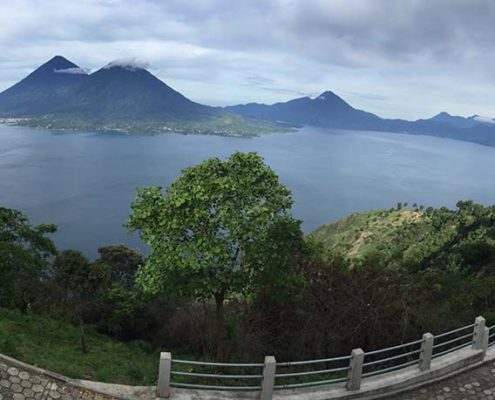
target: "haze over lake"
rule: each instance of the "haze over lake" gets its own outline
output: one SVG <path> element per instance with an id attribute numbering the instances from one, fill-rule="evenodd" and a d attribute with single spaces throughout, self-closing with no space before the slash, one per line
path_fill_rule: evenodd
<path id="1" fill-rule="evenodd" d="M 306 127 L 295 133 L 266 136 L 252 139 L 240 139 L 216 136 L 170 134 L 155 136 L 125 136 L 94 133 L 63 133 L 0 125 L 0 205 L 20 209 L 26 213 L 34 223 L 56 223 L 59 229 L 54 238 L 60 249 L 75 248 L 94 258 L 98 246 L 117 243 L 144 248 L 138 237 L 129 235 L 122 226 L 128 215 L 135 188 L 150 185 L 168 186 L 180 173 L 181 169 L 213 156 L 224 158 L 236 150 L 259 152 L 280 177 L 282 182 L 292 190 L 295 203 L 293 210 L 295 216 L 302 220 L 305 232 L 356 211 L 393 207 L 399 202 L 417 203 L 429 206 L 454 206 L 459 199 L 469 199 L 486 204 L 495 204 L 493 185 L 495 181 L 495 148 L 455 140 L 387 133 L 327 130 Z"/>

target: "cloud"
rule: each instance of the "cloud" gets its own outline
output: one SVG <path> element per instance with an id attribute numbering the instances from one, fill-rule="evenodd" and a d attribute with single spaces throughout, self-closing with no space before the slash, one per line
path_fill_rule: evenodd
<path id="1" fill-rule="evenodd" d="M 109 69 L 115 67 L 121 67 L 132 71 L 140 69 L 146 69 L 150 68 L 150 64 L 149 62 L 141 61 L 134 57 L 132 58 L 125 58 L 119 59 L 112 61 L 103 68 L 105 69 Z"/>
<path id="2" fill-rule="evenodd" d="M 0 3 L 0 91 L 14 83 L 55 54 L 62 54 L 75 62 L 99 68 L 113 58 L 132 68 L 145 66 L 130 59 L 149 60 L 157 76 L 195 100 L 217 105 L 261 101 L 268 103 L 287 100 L 301 93 L 319 93 L 330 90 L 343 95 L 352 105 L 389 117 L 421 118 L 445 110 L 459 115 L 493 114 L 492 102 L 495 83 L 495 48 L 492 44 L 495 36 L 495 2 L 487 0 L 373 0 L 251 0 L 247 2 L 226 0 L 199 0 L 191 2 L 179 0 L 86 0 L 77 3 L 61 0 L 18 0 Z"/>
<path id="3" fill-rule="evenodd" d="M 87 75 L 90 71 L 90 70 L 78 67 L 72 67 L 74 68 L 59 69 L 55 69 L 54 72 L 56 73 L 69 74 L 73 74 L 80 75 L 78 74 Z"/>
<path id="4" fill-rule="evenodd" d="M 477 115 L 475 115 L 474 118 L 474 120 L 480 122 L 480 123 L 489 124 L 495 124 L 495 119 L 490 117 L 483 116 Z"/>

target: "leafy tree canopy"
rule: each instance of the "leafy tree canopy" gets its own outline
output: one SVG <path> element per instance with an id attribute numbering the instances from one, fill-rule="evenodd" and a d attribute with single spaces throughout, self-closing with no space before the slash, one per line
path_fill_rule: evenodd
<path id="1" fill-rule="evenodd" d="M 234 294 L 250 295 L 271 294 L 281 288 L 283 293 L 301 282 L 297 275 L 294 255 L 302 249 L 303 239 L 299 221 L 294 220 L 290 213 L 292 202 L 290 191 L 280 183 L 277 176 L 256 153 L 245 153 L 235 152 L 226 162 L 214 157 L 194 167 L 184 169 L 182 174 L 163 195 L 161 187 L 150 187 L 137 191 L 137 198 L 132 204 L 132 212 L 128 225 L 131 229 L 139 230 L 142 240 L 151 246 L 151 253 L 138 273 L 138 283 L 147 291 L 156 293 L 166 289 L 202 299 L 214 298 L 216 306 L 216 358 L 221 361 L 225 359 L 225 325 L 223 311 L 224 299 Z"/>
<path id="2" fill-rule="evenodd" d="M 80 327 L 81 350 L 84 354 L 87 350 L 85 338 L 84 325 L 88 315 L 95 307 L 98 302 L 102 300 L 110 284 L 111 276 L 110 268 L 104 263 L 90 263 L 81 252 L 74 250 L 65 250 L 57 255 L 53 263 L 54 277 L 53 276 L 54 284 L 62 288 L 65 296 L 64 302 L 70 309 L 70 314 L 78 320 Z"/>
<path id="3" fill-rule="evenodd" d="M 137 192 L 137 198 L 132 204 L 132 212 L 128 225 L 131 229 L 138 230 L 144 242 L 150 245 L 152 250 L 138 276 L 139 283 L 149 291 L 158 292 L 166 288 L 179 290 L 184 294 L 205 298 L 237 292 L 241 293 L 275 285 L 284 280 L 291 280 L 291 274 L 279 275 L 290 266 L 289 256 L 300 250 L 302 243 L 302 235 L 299 221 L 295 221 L 290 214 L 292 203 L 290 191 L 280 183 L 276 174 L 264 164 L 262 158 L 255 153 L 235 152 L 226 162 L 214 157 L 194 167 L 184 169 L 182 174 L 163 195 L 161 187 L 148 187 Z"/>
<path id="4" fill-rule="evenodd" d="M 134 284 L 136 271 L 143 262 L 143 258 L 139 251 L 138 251 L 121 244 L 119 245 L 110 245 L 97 248 L 100 256 L 96 262 L 100 262 L 109 266 L 111 270 L 111 275 L 112 283 L 119 284 L 127 288 L 131 288 Z"/>
<path id="5" fill-rule="evenodd" d="M 33 226 L 25 215 L 20 211 L 3 207 L 0 207 L 0 305 L 20 307 L 26 309 L 39 288 L 43 273 L 47 269 L 49 258 L 57 253 L 54 243 L 46 235 L 56 231 L 56 225 L 41 224 Z"/>

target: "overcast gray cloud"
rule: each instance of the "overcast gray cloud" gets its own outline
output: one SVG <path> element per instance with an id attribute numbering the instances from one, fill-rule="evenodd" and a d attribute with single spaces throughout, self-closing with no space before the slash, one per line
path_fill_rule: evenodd
<path id="1" fill-rule="evenodd" d="M 113 60 L 134 59 L 151 66 L 151 71 L 172 86 L 194 100 L 216 105 L 261 101 L 270 103 L 304 95 L 314 95 L 329 89 L 339 94 L 353 105 L 387 117 L 417 118 L 430 116 L 441 110 L 463 115 L 478 114 L 494 116 L 493 93 L 495 86 L 495 3 L 491 0 L 283 0 L 195 0 L 81 0 L 77 2 L 62 0 L 0 0 L 0 90 L 7 88 L 40 64 L 59 53 L 84 68 L 98 69 Z"/>

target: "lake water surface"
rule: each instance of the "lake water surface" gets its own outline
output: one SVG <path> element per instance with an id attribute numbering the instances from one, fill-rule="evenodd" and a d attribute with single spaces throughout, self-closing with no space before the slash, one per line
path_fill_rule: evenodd
<path id="1" fill-rule="evenodd" d="M 243 139 L 214 136 L 170 135 L 134 137 L 93 133 L 56 133 L 50 131 L 0 125 L 0 205 L 23 210 L 35 223 L 56 223 L 60 229 L 54 238 L 60 248 L 77 248 L 93 258 L 99 245 L 118 243 L 144 248 L 138 237 L 129 235 L 122 226 L 128 215 L 135 188 L 150 185 L 168 186 L 180 173 L 181 169 L 213 156 L 226 157 L 234 151 L 258 151 L 277 173 L 283 183 L 292 189 L 295 202 L 293 210 L 295 216 L 302 220 L 305 232 L 352 212 L 394 207 L 398 201 L 436 206 L 445 205 L 452 208 L 459 199 L 470 199 L 486 204 L 495 204 L 495 149 L 470 143 L 439 138 L 388 133 L 342 131 L 305 128 L 296 133 Z"/>

